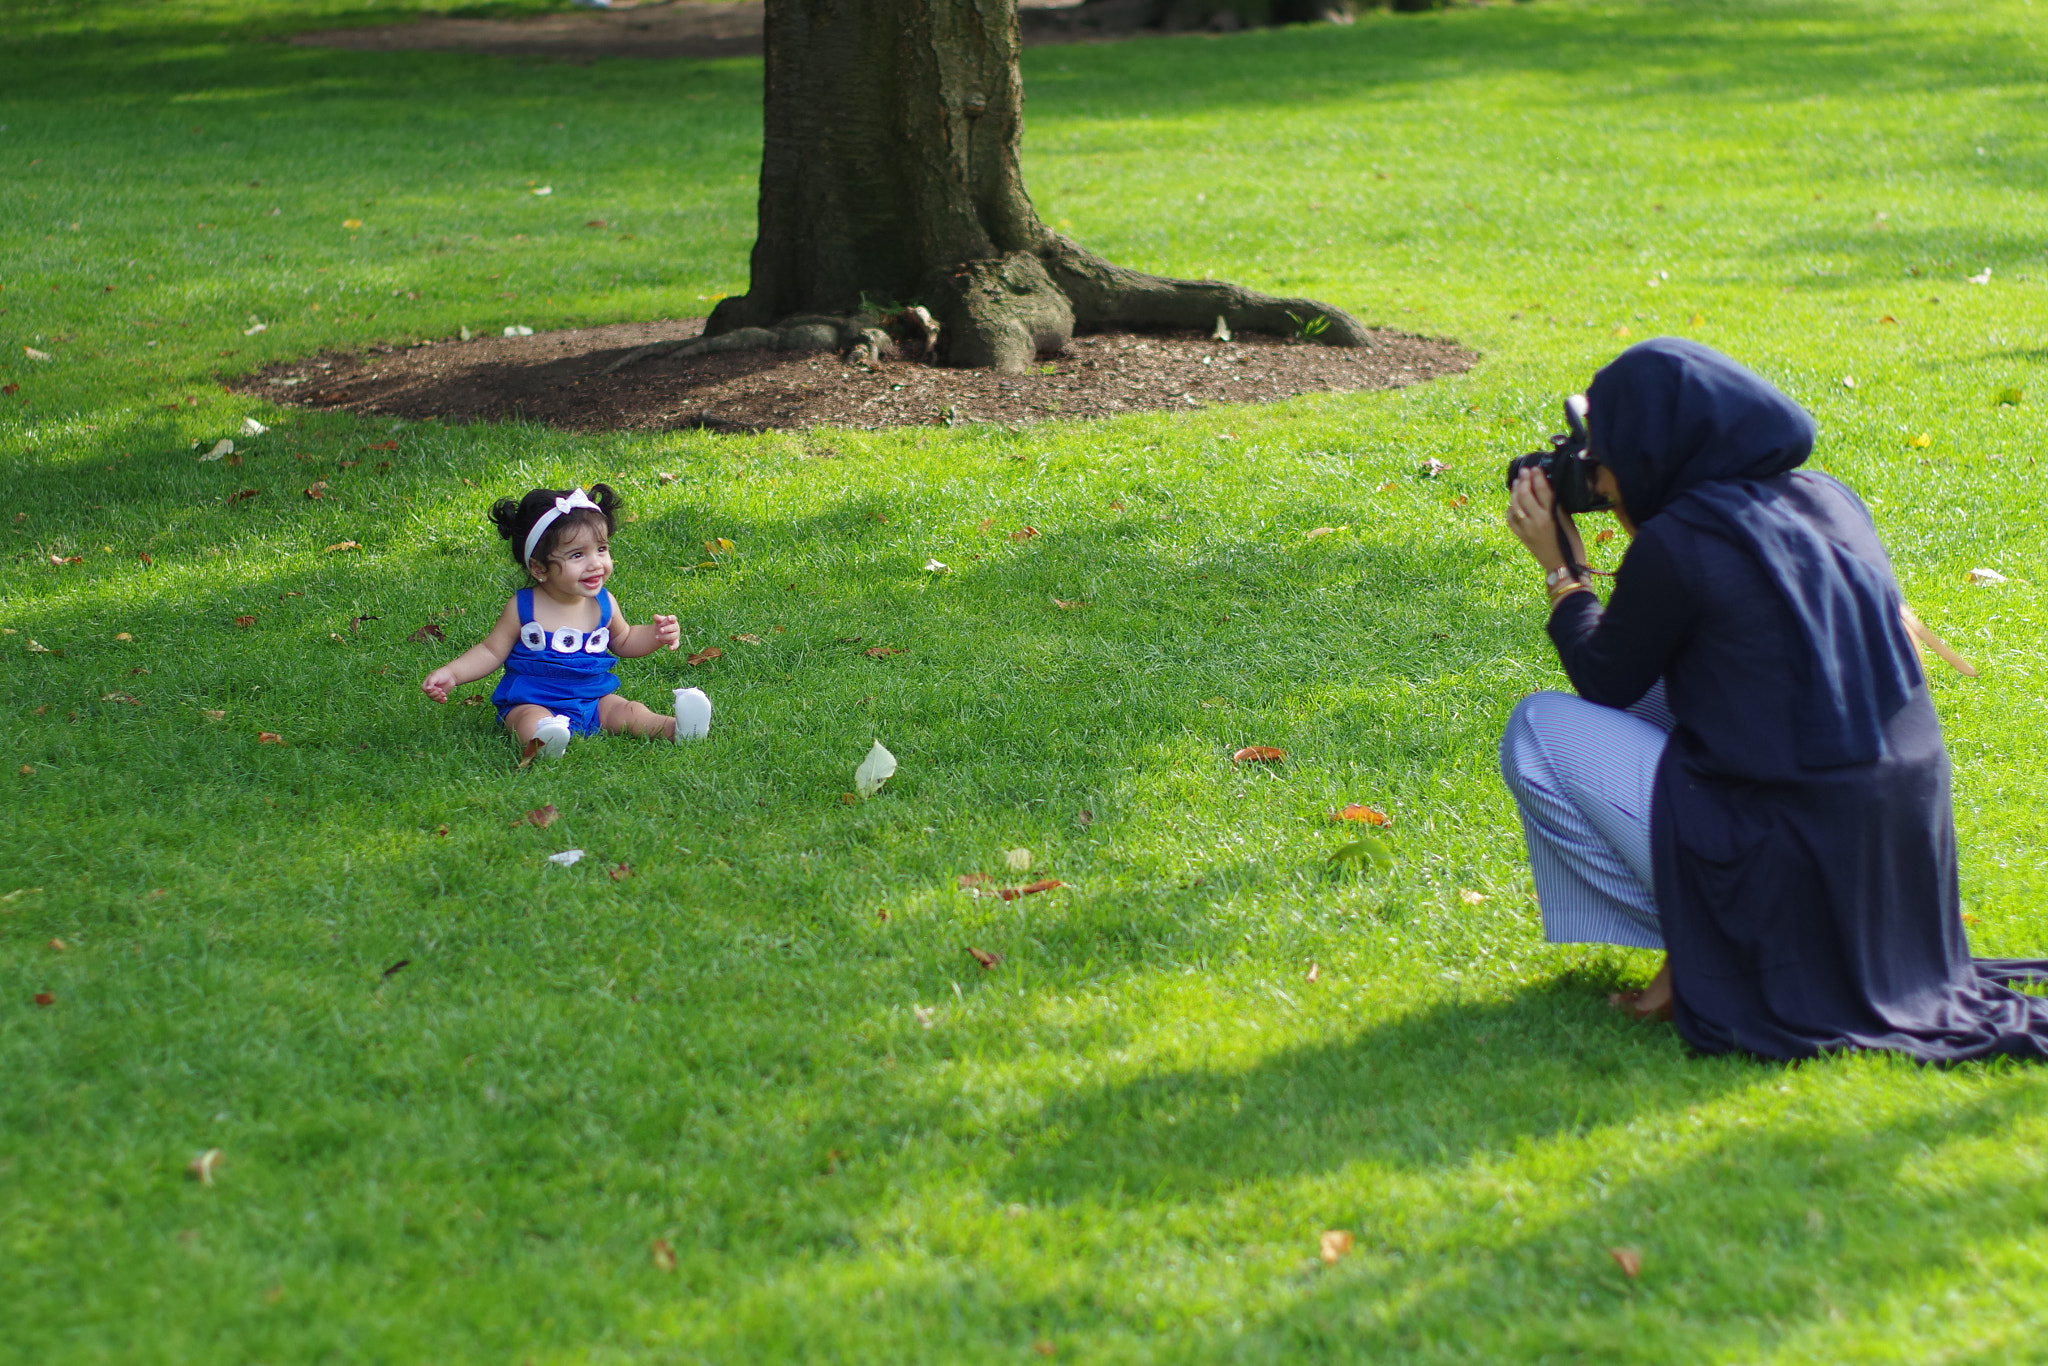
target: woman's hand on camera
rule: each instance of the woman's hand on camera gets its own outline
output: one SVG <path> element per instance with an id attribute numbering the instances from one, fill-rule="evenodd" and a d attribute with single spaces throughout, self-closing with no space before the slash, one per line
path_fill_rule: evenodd
<path id="1" fill-rule="evenodd" d="M 1546 572 L 1560 568 L 1566 563 L 1558 545 L 1558 526 L 1562 525 L 1578 562 L 1585 563 L 1584 545 L 1570 515 L 1559 517 L 1554 514 L 1554 498 L 1547 481 L 1534 469 L 1524 469 L 1510 493 L 1507 526 Z"/>

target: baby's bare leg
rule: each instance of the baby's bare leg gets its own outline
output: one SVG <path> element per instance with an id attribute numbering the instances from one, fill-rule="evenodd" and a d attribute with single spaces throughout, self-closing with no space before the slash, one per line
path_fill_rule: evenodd
<path id="1" fill-rule="evenodd" d="M 519 704 L 508 710 L 503 719 L 503 724 L 521 746 L 533 739 L 535 729 L 539 723 L 554 714 L 550 709 L 536 704 Z"/>
<path id="2" fill-rule="evenodd" d="M 664 716 L 655 713 L 645 706 L 614 693 L 603 697 L 599 703 L 599 719 L 601 727 L 607 732 L 672 739 L 675 732 L 675 721 L 672 715 Z"/>

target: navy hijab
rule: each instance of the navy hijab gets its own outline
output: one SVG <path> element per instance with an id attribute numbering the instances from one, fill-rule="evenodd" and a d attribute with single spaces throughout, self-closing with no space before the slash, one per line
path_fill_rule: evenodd
<path id="1" fill-rule="evenodd" d="M 1596 375 L 1587 393 L 1591 455 L 1615 474 L 1626 510 L 1638 524 L 1663 514 L 1743 547 L 1756 557 L 1778 589 L 1805 645 L 1794 704 L 1801 766 L 1827 768 L 1872 762 L 1882 754 L 1884 725 L 1922 681 L 1917 655 L 1900 618 L 1900 602 L 1886 569 L 1856 556 L 1813 526 L 1786 497 L 1782 477 L 1807 460 L 1816 431 L 1811 417 L 1777 388 L 1716 350 L 1682 339 L 1660 338 L 1631 347 Z"/>

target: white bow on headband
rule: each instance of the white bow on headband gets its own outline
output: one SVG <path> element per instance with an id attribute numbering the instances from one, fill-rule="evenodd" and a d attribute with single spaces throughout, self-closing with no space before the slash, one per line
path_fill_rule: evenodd
<path id="1" fill-rule="evenodd" d="M 553 507 L 536 521 L 527 538 L 522 563 L 532 563 L 535 547 L 549 526 L 566 512 L 582 509 L 602 511 L 598 503 L 592 500 L 581 488 L 572 490 L 567 496 L 555 498 Z"/>

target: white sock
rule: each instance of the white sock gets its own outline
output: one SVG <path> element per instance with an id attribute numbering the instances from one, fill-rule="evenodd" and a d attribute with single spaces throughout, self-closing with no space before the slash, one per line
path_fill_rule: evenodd
<path id="1" fill-rule="evenodd" d="M 534 738 L 543 742 L 539 757 L 550 758 L 560 757 L 565 750 L 571 738 L 570 720 L 564 715 L 555 714 L 544 719 L 535 727 Z"/>
<path id="2" fill-rule="evenodd" d="M 707 735 L 712 713 L 712 704 L 702 690 L 695 688 L 674 689 L 674 703 L 673 712 L 676 722 L 675 740 L 679 742 L 685 739 L 701 738 Z"/>

